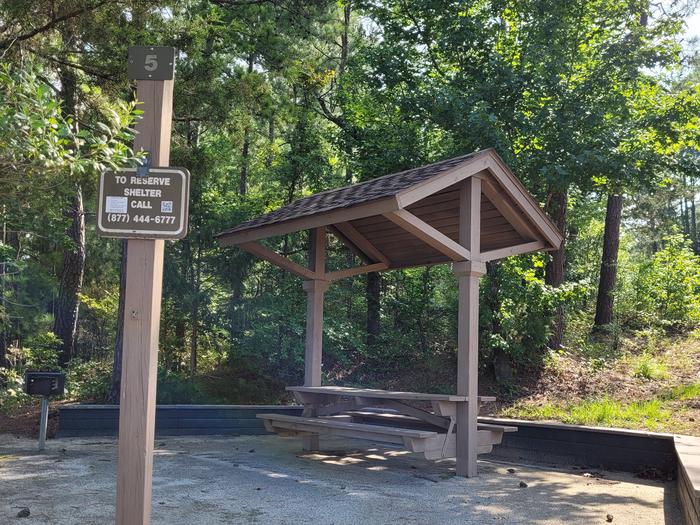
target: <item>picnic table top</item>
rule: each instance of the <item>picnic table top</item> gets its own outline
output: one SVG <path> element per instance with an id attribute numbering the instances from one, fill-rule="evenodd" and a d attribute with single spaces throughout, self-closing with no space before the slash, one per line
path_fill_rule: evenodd
<path id="1" fill-rule="evenodd" d="M 386 390 L 347 387 L 333 386 L 320 386 L 316 387 L 304 386 L 290 386 L 285 389 L 294 392 L 334 395 L 339 396 L 353 396 L 380 399 L 410 400 L 421 401 L 438 401 L 461 402 L 468 401 L 468 397 L 464 396 L 448 394 L 436 394 L 409 392 L 388 391 Z M 485 397 L 481 396 L 479 400 L 486 401 L 491 400 L 496 398 Z"/>

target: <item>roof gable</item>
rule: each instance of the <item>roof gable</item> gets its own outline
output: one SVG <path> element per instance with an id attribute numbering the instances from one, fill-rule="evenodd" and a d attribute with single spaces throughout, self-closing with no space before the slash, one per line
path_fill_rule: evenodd
<path id="1" fill-rule="evenodd" d="M 223 245 L 239 245 L 269 237 L 327 225 L 349 246 L 357 248 L 356 244 L 364 239 L 369 243 L 369 261 L 385 263 L 389 267 L 405 267 L 456 260 L 456 254 L 465 253 L 458 244 L 459 188 L 468 177 L 481 178 L 481 244 L 487 255 L 486 260 L 528 251 L 558 248 L 563 237 L 523 186 L 494 151 L 490 149 L 340 188 L 307 197 L 221 233 L 217 236 Z M 399 214 L 418 220 L 418 228 L 428 229 L 428 238 L 395 219 Z M 440 239 L 433 244 L 432 237 Z"/>

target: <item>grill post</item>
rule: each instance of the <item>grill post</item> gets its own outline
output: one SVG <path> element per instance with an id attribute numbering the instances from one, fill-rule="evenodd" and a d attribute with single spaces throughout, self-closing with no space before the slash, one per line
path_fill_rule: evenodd
<path id="1" fill-rule="evenodd" d="M 40 426 L 38 441 L 38 451 L 45 451 L 45 445 L 47 430 L 48 418 L 49 404 L 47 396 L 41 396 L 41 403 Z"/>

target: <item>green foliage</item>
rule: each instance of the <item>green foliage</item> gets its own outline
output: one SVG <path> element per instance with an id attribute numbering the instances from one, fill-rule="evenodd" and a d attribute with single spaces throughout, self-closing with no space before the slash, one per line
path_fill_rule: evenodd
<path id="1" fill-rule="evenodd" d="M 655 253 L 651 258 L 638 263 L 636 274 L 630 285 L 629 295 L 622 295 L 619 307 L 620 315 L 625 317 L 632 326 L 656 326 L 676 330 L 693 328 L 700 323 L 700 258 L 692 252 L 687 240 L 678 235 L 666 238 L 664 248 Z"/>
<path id="2" fill-rule="evenodd" d="M 19 371 L 11 368 L 4 368 L 0 367 L 0 409 L 10 409 L 17 406 L 21 406 L 31 401 L 31 397 L 24 392 L 24 377 Z"/>
<path id="3" fill-rule="evenodd" d="M 76 359 L 71 361 L 70 365 L 67 371 L 66 382 L 66 395 L 68 398 L 87 402 L 95 402 L 99 403 L 103 402 L 108 391 L 112 367 L 110 362 L 98 361 L 81 361 Z"/>
<path id="4" fill-rule="evenodd" d="M 28 340 L 28 347 L 9 347 L 8 355 L 11 367 L 6 368 L 0 367 L 0 408 L 12 408 L 30 403 L 32 398 L 24 393 L 24 373 L 28 370 L 58 370 L 58 352 L 62 342 L 51 332 L 38 333 Z"/>
<path id="5" fill-rule="evenodd" d="M 103 356 L 109 356 L 113 350 L 114 338 L 116 330 L 116 323 L 119 299 L 117 290 L 101 290 L 103 295 L 98 298 L 93 297 L 83 293 L 79 294 L 80 306 L 81 328 L 79 335 L 79 341 L 78 356 L 85 358 L 95 358 L 99 359 Z"/>
<path id="6" fill-rule="evenodd" d="M 652 380 L 657 380 L 665 378 L 668 376 L 668 372 L 667 368 L 664 364 L 659 362 L 652 356 L 648 354 L 644 354 L 637 358 L 636 363 L 633 368 L 633 375 L 636 377 Z"/>
<path id="7" fill-rule="evenodd" d="M 663 406 L 662 402 L 658 400 L 625 403 L 604 397 L 600 399 L 588 400 L 563 405 L 555 404 L 547 404 L 540 406 L 521 406 L 517 405 L 504 411 L 503 415 L 515 418 L 557 420 L 568 424 L 583 425 L 623 427 L 631 424 L 653 430 L 658 429 L 659 425 L 670 419 L 671 411 Z"/>
<path id="8" fill-rule="evenodd" d="M 588 291 L 585 283 L 570 282 L 563 286 L 555 288 L 545 284 L 543 275 L 544 259 L 541 255 L 506 259 L 489 272 L 482 286 L 482 310 L 480 322 L 485 354 L 498 348 L 510 355 L 514 362 L 524 364 L 537 362 L 542 358 L 551 332 L 552 317 L 555 309 L 559 304 L 578 305 Z"/>
<path id="9" fill-rule="evenodd" d="M 211 403 L 213 400 L 204 393 L 201 383 L 198 379 L 192 379 L 183 374 L 159 370 L 158 376 L 157 393 L 157 403 L 162 404 L 202 404 Z"/>
<path id="10" fill-rule="evenodd" d="M 59 338 L 51 332 L 37 334 L 28 341 L 28 348 L 23 349 L 25 366 L 29 369 L 42 370 L 58 369 L 58 354 L 62 344 Z"/>
<path id="11" fill-rule="evenodd" d="M 680 385 L 672 388 L 661 396 L 664 400 L 688 400 L 700 398 L 700 382 L 696 382 L 685 385 Z"/>
<path id="12" fill-rule="evenodd" d="M 490 266 L 481 288 L 481 372 L 490 373 L 496 357 L 505 355 L 518 370 L 557 365 L 558 351 L 582 355 L 593 370 L 602 370 L 619 351 L 619 335 L 630 329 L 691 330 L 699 324 L 698 237 L 690 218 L 699 180 L 697 71 L 681 79 L 681 12 L 652 12 L 647 4 L 614 1 L 444 3 L 389 0 L 382 2 L 102 2 L 65 22 L 57 22 L 53 1 L 0 5 L 7 23 L 0 77 L 0 219 L 7 234 L 0 242 L 0 345 L 22 349 L 9 356 L 13 370 L 23 370 L 26 361 L 52 362 L 51 341 L 42 337 L 51 327 L 66 242 L 65 202 L 80 184 L 85 194 L 87 263 L 81 292 L 76 362 L 68 371 L 71 396 L 99 400 L 104 393 L 115 340 L 121 243 L 94 235 L 95 177 L 102 168 L 131 163 L 131 124 L 136 113 L 123 63 L 128 45 L 175 45 L 178 49 L 171 165 L 185 165 L 192 173 L 189 236 L 166 247 L 159 386 L 159 401 L 227 400 L 233 402 L 275 401 L 284 395 L 282 386 L 303 381 L 305 297 L 298 280 L 236 249 L 218 247 L 213 234 L 305 195 L 483 148 L 495 147 L 542 205 L 550 209 L 554 192 L 568 193 L 565 284 L 557 289 L 546 284 L 548 255 L 514 257 Z M 369 305 L 365 276 L 333 284 L 325 298 L 324 381 L 445 392 L 454 391 L 457 299 L 455 278 L 447 265 L 388 272 L 381 277 L 378 342 L 368 345 L 366 330 Z M 620 252 L 615 324 L 591 338 L 592 312 L 601 257 L 605 194 L 613 191 L 629 193 Z M 305 262 L 306 236 L 289 235 L 264 241 L 299 264 Z M 563 304 L 568 324 L 564 348 L 547 351 L 554 315 Z M 329 249 L 329 270 L 359 263 L 334 241 Z M 64 85 L 75 80 L 75 116 Z M 692 247 L 677 237 L 663 241 L 675 228 L 696 243 Z M 651 357 L 641 376 L 658 373 Z M 37 27 L 36 35 L 14 40 Z M 197 372 L 189 370 L 194 352 Z"/>
<path id="13" fill-rule="evenodd" d="M 53 86 L 45 79 L 43 68 L 35 62 L 25 61 L 20 69 L 7 63 L 0 65 L 0 183 L 2 187 L 0 197 L 26 200 L 28 196 L 48 197 L 45 192 L 50 189 L 69 187 L 87 173 L 93 174 L 110 167 L 114 168 L 124 164 L 130 157 L 126 141 L 130 138 L 129 127 L 134 116 L 134 107 L 120 102 L 104 114 L 105 120 L 95 122 L 98 131 L 82 130 L 76 132 L 73 120 L 62 113 L 60 100 L 55 94 Z"/>

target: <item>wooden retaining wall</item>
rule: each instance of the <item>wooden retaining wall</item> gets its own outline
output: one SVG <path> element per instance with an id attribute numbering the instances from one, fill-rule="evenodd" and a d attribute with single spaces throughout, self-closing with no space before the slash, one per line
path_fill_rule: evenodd
<path id="1" fill-rule="evenodd" d="M 663 476 L 674 475 L 676 468 L 676 458 L 673 435 L 632 430 L 591 427 L 495 418 L 480 418 L 481 421 L 497 424 L 517 426 L 518 432 L 504 434 L 502 445 L 496 446 L 490 455 L 484 457 L 545 464 L 583 466 L 581 467 L 615 470 L 637 473 L 656 471 Z"/>
<path id="2" fill-rule="evenodd" d="M 678 459 L 677 476 L 677 482 L 679 497 L 687 525 L 700 525 L 700 438 L 685 436 L 676 436 L 675 441 L 676 451 Z"/>
<path id="3" fill-rule="evenodd" d="M 293 415 L 301 415 L 301 407 L 295 406 L 261 405 L 256 406 L 244 405 L 158 405 L 156 409 L 156 436 L 196 435 L 254 435 L 267 433 L 262 420 L 256 419 L 255 414 L 269 412 Z M 118 432 L 119 411 L 117 405 L 64 405 L 59 408 L 59 424 L 58 437 L 116 436 Z"/>

